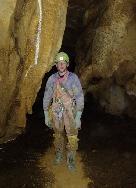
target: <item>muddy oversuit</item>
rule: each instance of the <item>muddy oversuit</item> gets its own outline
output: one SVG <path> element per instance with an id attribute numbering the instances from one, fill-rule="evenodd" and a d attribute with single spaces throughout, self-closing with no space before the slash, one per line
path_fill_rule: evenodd
<path id="1" fill-rule="evenodd" d="M 58 73 L 56 73 L 49 77 L 49 78 L 46 85 L 43 102 L 43 106 L 44 110 L 49 110 L 49 105 L 51 110 L 52 116 L 52 127 L 54 131 L 54 143 L 56 154 L 62 155 L 65 146 L 64 145 L 65 141 L 64 136 L 66 130 L 67 140 L 67 160 L 71 159 L 71 157 L 75 157 L 76 150 L 78 149 L 78 129 L 76 126 L 75 118 L 77 111 L 81 111 L 82 113 L 84 106 L 84 98 L 82 88 L 79 80 L 76 74 L 75 74 L 71 72 L 67 71 L 66 75 L 62 78 L 60 77 Z M 52 98 L 52 102 L 51 107 L 50 104 Z"/>

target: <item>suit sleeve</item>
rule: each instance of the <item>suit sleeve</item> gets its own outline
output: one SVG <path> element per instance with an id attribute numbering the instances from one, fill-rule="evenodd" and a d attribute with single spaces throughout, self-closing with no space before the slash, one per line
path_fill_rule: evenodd
<path id="1" fill-rule="evenodd" d="M 48 110 L 49 105 L 53 96 L 53 78 L 54 77 L 50 76 L 47 81 L 44 93 L 43 102 L 43 109 L 44 111 Z"/>
<path id="2" fill-rule="evenodd" d="M 74 97 L 76 101 L 76 110 L 79 111 L 83 112 L 84 106 L 84 96 L 82 87 L 79 79 L 77 75 L 75 74 L 74 73 L 75 77 L 74 75 L 73 89 Z"/>

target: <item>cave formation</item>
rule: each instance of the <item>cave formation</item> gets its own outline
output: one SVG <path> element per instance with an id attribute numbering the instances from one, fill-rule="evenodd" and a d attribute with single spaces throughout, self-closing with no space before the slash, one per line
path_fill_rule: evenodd
<path id="1" fill-rule="evenodd" d="M 136 53 L 135 49 L 136 43 L 136 4 L 134 0 L 81 0 L 66 0 L 42 1 L 42 26 L 40 38 L 41 38 L 39 50 L 39 54 L 37 64 L 34 64 L 36 39 L 38 30 L 39 16 L 39 7 L 37 1 L 26 0 L 13 0 L 11 1 L 1 1 L 1 15 L 7 15 L 1 18 L 1 23 L 0 64 L 0 86 L 1 90 L 0 95 L 1 106 L 0 111 L 0 129 L 1 143 L 7 141 L 11 136 L 15 137 L 23 131 L 26 125 L 26 113 L 31 114 L 33 105 L 36 99 L 37 93 L 41 87 L 42 81 L 48 72 L 52 69 L 53 65 L 54 56 L 60 49 L 66 51 L 70 56 L 73 63 L 72 68 L 79 76 L 84 90 L 85 95 L 90 94 L 93 98 L 105 112 L 116 115 L 125 115 L 135 118 L 136 114 Z"/>

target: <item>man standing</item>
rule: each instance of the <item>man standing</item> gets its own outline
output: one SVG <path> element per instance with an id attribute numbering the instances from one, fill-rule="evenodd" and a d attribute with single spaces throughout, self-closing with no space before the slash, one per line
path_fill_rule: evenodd
<path id="1" fill-rule="evenodd" d="M 49 128 L 53 128 L 54 132 L 54 143 L 56 156 L 55 159 L 55 163 L 58 164 L 62 161 L 63 157 L 65 139 L 64 138 L 65 131 L 66 131 L 67 141 L 67 163 L 68 167 L 71 171 L 75 169 L 75 159 L 76 151 L 78 148 L 78 130 L 81 129 L 81 116 L 83 111 L 84 105 L 84 97 L 82 88 L 79 80 L 76 74 L 68 71 L 69 62 L 69 58 L 67 54 L 63 52 L 61 52 L 57 54 L 55 59 L 56 65 L 58 72 L 50 76 L 47 81 L 44 94 L 43 102 L 43 106 L 45 117 L 45 123 Z M 51 109 L 52 119 L 52 121 L 49 115 L 49 109 Z"/>

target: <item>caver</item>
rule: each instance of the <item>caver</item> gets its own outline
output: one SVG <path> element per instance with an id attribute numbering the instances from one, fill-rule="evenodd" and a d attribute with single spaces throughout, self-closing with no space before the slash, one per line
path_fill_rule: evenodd
<path id="1" fill-rule="evenodd" d="M 84 97 L 82 88 L 78 76 L 74 73 L 68 71 L 69 62 L 69 58 L 67 54 L 63 52 L 61 52 L 56 55 L 55 61 L 58 72 L 57 72 L 49 77 L 46 84 L 43 101 L 43 106 L 45 117 L 45 123 L 48 127 L 53 128 L 54 132 L 54 137 L 55 155 L 56 153 L 55 160 L 55 164 L 59 164 L 63 159 L 64 158 L 64 154 L 65 140 L 68 142 L 66 144 L 67 154 L 67 164 L 69 169 L 71 170 L 75 169 L 75 160 L 76 152 L 78 148 L 78 130 L 81 129 L 81 116 L 83 111 L 84 105 Z M 66 139 L 65 139 L 65 135 L 66 135 Z"/>

